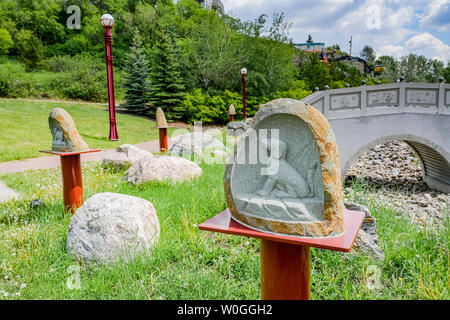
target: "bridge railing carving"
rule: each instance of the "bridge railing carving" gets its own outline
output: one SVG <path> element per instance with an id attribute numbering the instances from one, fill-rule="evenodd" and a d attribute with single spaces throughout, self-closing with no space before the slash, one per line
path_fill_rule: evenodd
<path id="1" fill-rule="evenodd" d="M 450 84 L 440 83 L 414 83 L 400 82 L 398 83 L 368 86 L 364 85 L 359 87 L 336 89 L 316 92 L 301 100 L 310 104 L 323 113 L 328 120 L 368 116 L 384 114 L 399 113 L 450 114 Z"/>

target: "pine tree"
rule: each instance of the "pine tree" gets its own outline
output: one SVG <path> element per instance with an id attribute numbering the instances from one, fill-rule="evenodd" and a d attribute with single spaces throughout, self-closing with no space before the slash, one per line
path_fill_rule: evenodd
<path id="1" fill-rule="evenodd" d="M 158 39 L 155 44 L 154 49 L 154 63 L 150 75 L 152 84 L 152 88 L 149 101 L 151 105 L 150 115 L 154 116 L 158 107 L 160 107 L 164 110 L 168 120 L 179 120 L 183 118 L 184 114 L 183 102 L 184 92 L 184 87 L 179 69 L 179 65 L 176 46 L 171 36 L 167 30 L 161 30 L 158 35 Z"/>
<path id="2" fill-rule="evenodd" d="M 126 91 L 124 101 L 120 106 L 126 108 L 131 112 L 137 114 L 144 115 L 148 114 L 150 108 L 148 104 L 148 96 L 150 89 L 150 83 L 148 79 L 149 71 L 149 66 L 142 46 L 141 37 L 138 31 L 136 31 L 133 40 L 133 45 L 130 49 L 125 65 L 125 70 L 126 74 L 124 77 L 124 84 L 123 86 Z"/>

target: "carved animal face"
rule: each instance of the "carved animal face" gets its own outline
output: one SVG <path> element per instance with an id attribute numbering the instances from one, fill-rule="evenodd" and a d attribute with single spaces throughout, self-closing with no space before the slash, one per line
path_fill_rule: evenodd
<path id="1" fill-rule="evenodd" d="M 287 151 L 287 145 L 283 140 L 271 138 L 261 142 L 261 145 L 267 150 L 270 157 L 276 159 L 283 159 L 286 157 Z"/>

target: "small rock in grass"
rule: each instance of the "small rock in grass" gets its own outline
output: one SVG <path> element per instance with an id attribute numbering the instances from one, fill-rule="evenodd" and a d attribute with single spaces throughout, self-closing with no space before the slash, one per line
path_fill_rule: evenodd
<path id="1" fill-rule="evenodd" d="M 166 181 L 173 182 L 181 182 L 199 177 L 202 173 L 202 169 L 195 163 L 186 159 L 172 156 L 162 156 L 144 157 L 131 166 L 125 173 L 124 178 L 128 183 L 139 184 L 149 181 L 158 181 L 162 182 Z"/>
<path id="2" fill-rule="evenodd" d="M 117 148 L 112 152 L 106 155 L 102 162 L 102 167 L 110 167 L 115 168 L 119 170 L 124 169 L 129 167 L 142 158 L 146 156 L 152 156 L 152 153 L 129 144 L 123 144 Z"/>

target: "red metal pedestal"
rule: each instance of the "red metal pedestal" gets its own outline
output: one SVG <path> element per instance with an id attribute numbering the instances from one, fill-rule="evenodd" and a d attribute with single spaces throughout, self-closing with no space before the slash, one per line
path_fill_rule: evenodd
<path id="1" fill-rule="evenodd" d="M 82 171 L 81 170 L 81 154 L 86 153 L 99 152 L 99 149 L 93 149 L 79 152 L 59 152 L 48 150 L 43 150 L 39 152 L 52 154 L 60 156 L 63 185 L 63 195 L 65 208 L 73 214 L 83 203 Z"/>
<path id="2" fill-rule="evenodd" d="M 261 239 L 261 298 L 265 300 L 310 300 L 310 247 L 345 252 L 349 252 L 352 247 L 365 216 L 364 212 L 344 210 L 345 233 L 336 237 L 322 238 L 308 238 L 267 233 L 251 229 L 232 219 L 228 209 L 199 225 L 199 229 L 203 230 L 256 238 Z"/>
<path id="3" fill-rule="evenodd" d="M 162 152 L 167 152 L 168 150 L 168 143 L 167 128 L 159 128 L 159 132 L 160 150 Z"/>

